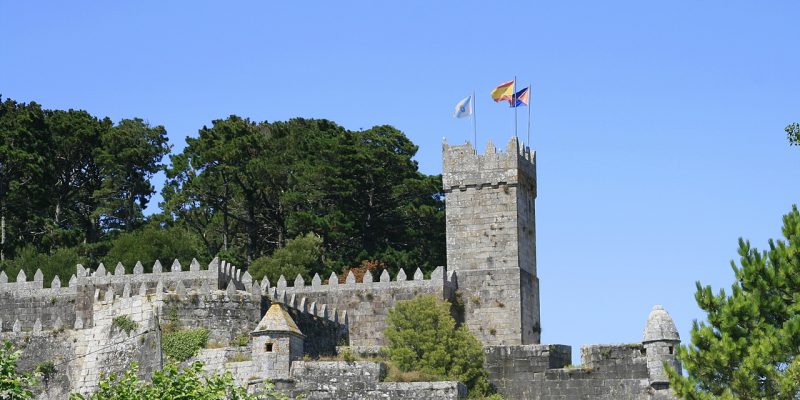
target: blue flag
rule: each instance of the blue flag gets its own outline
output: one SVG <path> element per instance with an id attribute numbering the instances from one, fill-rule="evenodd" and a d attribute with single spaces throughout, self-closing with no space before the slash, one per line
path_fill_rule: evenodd
<path id="1" fill-rule="evenodd" d="M 524 105 L 528 106 L 529 102 L 529 98 L 530 94 L 529 91 L 529 87 L 523 89 L 519 91 L 514 95 L 512 100 L 509 101 L 511 107 L 518 107 Z"/>

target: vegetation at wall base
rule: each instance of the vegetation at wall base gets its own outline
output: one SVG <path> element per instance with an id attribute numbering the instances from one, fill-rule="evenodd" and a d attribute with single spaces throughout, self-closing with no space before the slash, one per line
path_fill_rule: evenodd
<path id="1" fill-rule="evenodd" d="M 456 323 L 450 313 L 451 306 L 449 302 L 440 300 L 431 295 L 421 295 L 412 300 L 398 302 L 394 309 L 389 312 L 385 336 L 388 342 L 387 353 L 390 360 L 403 373 L 415 371 L 428 377 L 433 376 L 464 382 L 468 389 L 470 397 L 479 398 L 490 395 L 491 390 L 483 364 L 484 356 L 482 345 L 464 326 L 456 328 Z"/>
<path id="2" fill-rule="evenodd" d="M 138 323 L 132 320 L 129 316 L 125 315 L 120 315 L 122 316 L 117 316 L 112 319 L 112 326 L 120 330 L 120 331 L 124 331 L 128 335 L 138 327 Z"/>
<path id="3" fill-rule="evenodd" d="M 6 341 L 0 347 L 0 399 L 29 399 L 34 395 L 31 389 L 38 383 L 35 375 L 28 373 L 18 373 L 17 368 L 17 361 L 22 352 L 15 350 L 10 342 Z"/>
<path id="4" fill-rule="evenodd" d="M 694 322 L 691 331 L 691 344 L 681 346 L 677 354 L 689 376 L 682 376 L 672 369 L 668 369 L 671 387 L 681 398 L 695 400 L 730 399 L 759 399 L 796 400 L 800 397 L 800 213 L 796 205 L 783 218 L 783 240 L 769 240 L 769 250 L 761 252 L 751 246 L 749 241 L 739 240 L 739 266 L 731 262 L 736 279 L 729 294 L 722 290 L 715 295 L 709 285 L 704 287 L 698 282 L 695 296 L 699 307 L 707 313 L 707 322 Z"/>
<path id="5" fill-rule="evenodd" d="M 209 330 L 202 328 L 195 329 L 183 329 L 171 331 L 162 331 L 162 335 L 161 342 L 163 354 L 170 360 L 178 362 L 184 361 L 196 355 L 199 350 L 206 347 L 209 335 Z"/>
<path id="6" fill-rule="evenodd" d="M 137 376 L 137 365 L 133 365 L 126 371 L 119 375 L 112 375 L 101 380 L 98 391 L 88 396 L 73 394 L 70 400 L 136 400 L 169 399 L 224 400 L 248 400 L 263 399 L 288 400 L 288 397 L 275 391 L 273 386 L 269 384 L 262 387 L 258 395 L 248 394 L 245 387 L 235 385 L 231 374 L 208 374 L 203 371 L 203 363 L 195 362 L 190 366 L 180 370 L 175 364 L 169 364 L 161 370 L 154 373 L 151 382 L 141 381 Z"/>

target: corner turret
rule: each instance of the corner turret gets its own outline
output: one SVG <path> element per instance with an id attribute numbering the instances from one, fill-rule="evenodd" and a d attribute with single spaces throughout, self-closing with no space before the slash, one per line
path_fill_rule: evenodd
<path id="1" fill-rule="evenodd" d="M 651 386 L 656 390 L 668 388 L 668 377 L 664 365 L 666 363 L 674 368 L 680 373 L 682 368 L 676 357 L 676 351 L 677 347 L 680 343 L 680 338 L 673 320 L 667 311 L 660 304 L 653 307 L 648 317 L 643 336 L 643 345 L 646 351 L 647 365 L 650 377 Z"/>
<path id="2" fill-rule="evenodd" d="M 273 303 L 255 329 L 251 334 L 252 340 L 252 360 L 259 370 L 263 372 L 269 379 L 288 378 L 291 362 L 302 358 L 304 349 L 304 336 L 292 318 L 280 303 Z"/>

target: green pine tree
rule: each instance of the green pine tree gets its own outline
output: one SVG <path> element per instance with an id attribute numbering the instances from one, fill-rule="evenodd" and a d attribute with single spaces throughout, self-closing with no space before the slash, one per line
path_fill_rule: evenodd
<path id="1" fill-rule="evenodd" d="M 800 146 L 800 124 L 796 123 L 793 123 L 786 126 L 785 129 L 790 145 Z"/>
<path id="2" fill-rule="evenodd" d="M 669 371 L 671 386 L 681 398 L 695 400 L 726 399 L 800 400 L 800 294 L 800 214 L 796 205 L 792 211 L 783 218 L 784 225 L 782 232 L 785 240 L 769 241 L 769 251 L 761 252 L 751 246 L 749 241 L 739 240 L 740 267 L 732 263 L 736 279 L 729 295 L 722 289 L 715 296 L 710 286 L 703 287 L 698 281 L 696 297 L 698 305 L 708 314 L 708 322 L 694 322 L 691 332 L 691 345 L 680 347 L 678 356 L 689 376 L 681 376 L 673 370 Z"/>

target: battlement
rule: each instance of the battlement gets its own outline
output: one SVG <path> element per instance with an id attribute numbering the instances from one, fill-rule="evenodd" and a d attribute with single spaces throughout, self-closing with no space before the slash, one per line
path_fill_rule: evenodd
<path id="1" fill-rule="evenodd" d="M 291 287 L 284 276 L 280 276 L 275 287 L 271 286 L 269 280 L 265 277 L 261 284 L 262 290 L 274 299 L 286 294 L 308 292 L 374 288 L 391 288 L 425 286 L 436 283 L 456 287 L 456 276 L 454 272 L 446 273 L 445 267 L 439 266 L 432 273 L 430 279 L 425 279 L 422 271 L 418 267 L 410 280 L 402 267 L 397 274 L 392 282 L 388 271 L 384 270 L 376 282 L 371 272 L 367 271 L 364 275 L 361 282 L 357 282 L 352 270 L 348 273 L 345 279 L 345 283 L 339 283 L 339 276 L 333 272 L 326 281 L 327 285 L 323 283 L 318 273 L 312 279 L 310 285 L 307 285 L 303 277 L 298 274 L 295 278 Z"/>
<path id="2" fill-rule="evenodd" d="M 124 284 L 128 283 L 137 287 L 144 283 L 154 285 L 159 281 L 172 287 L 179 281 L 189 282 L 198 285 L 203 281 L 207 281 L 215 288 L 219 288 L 220 282 L 226 282 L 231 279 L 229 275 L 223 275 L 220 268 L 221 264 L 230 265 L 216 258 L 205 269 L 201 269 L 200 263 L 195 259 L 191 261 L 188 272 L 184 270 L 179 261 L 175 259 L 168 270 L 165 270 L 160 261 L 156 259 L 150 273 L 145 273 L 141 262 L 136 263 L 131 273 L 127 273 L 122 263 L 117 263 L 113 272 L 107 270 L 103 263 L 99 264 L 96 270 L 91 273 L 81 265 L 77 265 L 77 273 L 79 284 L 91 284 L 97 286 L 115 285 L 119 288 Z"/>
<path id="3" fill-rule="evenodd" d="M 505 152 L 498 152 L 494 144 L 490 140 L 483 155 L 479 155 L 470 142 L 463 145 L 449 145 L 445 142 L 443 146 L 443 186 L 446 193 L 455 190 L 466 190 L 470 188 L 480 189 L 487 186 L 496 187 L 503 185 L 513 186 L 526 183 L 536 188 L 536 163 L 535 152 L 531 151 L 530 147 L 520 144 L 517 138 L 512 138 L 507 144 Z"/>

